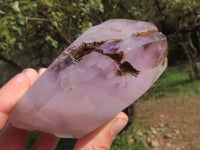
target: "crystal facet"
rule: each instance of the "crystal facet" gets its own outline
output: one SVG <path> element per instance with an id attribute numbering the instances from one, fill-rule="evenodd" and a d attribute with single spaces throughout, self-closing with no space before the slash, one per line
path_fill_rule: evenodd
<path id="1" fill-rule="evenodd" d="M 167 66 L 167 42 L 166 38 L 153 24 L 139 21 L 123 19 L 113 19 L 91 28 L 84 33 L 65 50 L 60 55 L 48 68 L 45 72 L 35 83 L 20 100 L 16 105 L 12 111 L 9 118 L 9 123 L 16 127 L 28 130 L 46 132 L 61 137 L 67 137 L 80 138 L 87 134 L 107 121 L 132 103 L 146 91 L 150 88 Z"/>

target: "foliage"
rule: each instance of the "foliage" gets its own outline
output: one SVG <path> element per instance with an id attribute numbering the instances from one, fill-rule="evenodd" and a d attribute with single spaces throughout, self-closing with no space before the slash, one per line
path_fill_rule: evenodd
<path id="1" fill-rule="evenodd" d="M 198 45 L 199 41 L 200 16 L 200 2 L 197 0 L 175 0 L 134 0 L 136 1 L 128 0 L 71 0 L 67 1 L 61 0 L 25 0 L 21 1 L 13 0 L 8 0 L 3 2 L 5 4 L 0 3 L 0 62 L 2 69 L 5 65 L 7 70 L 14 73 L 28 67 L 38 68 L 43 67 L 47 67 L 59 54 L 63 50 L 84 31 L 89 27 L 100 23 L 111 18 L 125 18 L 149 21 L 155 23 L 163 33 L 168 36 L 169 46 L 169 63 L 172 64 L 178 60 L 187 58 L 190 60 L 195 60 L 194 63 L 190 61 L 191 66 L 196 63 L 199 53 L 200 45 Z M 194 50 L 197 51 L 195 56 L 187 53 Z M 183 45 L 184 41 L 188 41 L 189 44 Z M 14 70 L 16 71 L 10 71 L 9 69 Z"/>
<path id="2" fill-rule="evenodd" d="M 37 69 L 41 67 L 46 67 L 58 56 L 61 51 L 65 48 L 83 32 L 88 28 L 92 26 L 100 23 L 108 19 L 115 18 L 124 18 L 141 20 L 153 22 L 163 33 L 167 35 L 169 44 L 169 63 L 173 64 L 177 62 L 177 60 L 183 60 L 187 59 L 195 62 L 190 62 L 191 66 L 195 65 L 200 51 L 200 32 L 200 0 L 113 0 L 30 0 L 25 0 L 21 1 L 13 0 L 5 0 L 4 4 L 0 1 L 0 72 L 1 76 L 0 85 L 2 85 L 13 75 L 25 68 L 30 67 Z M 151 89 L 146 96 L 155 98 L 178 93 L 182 94 L 186 91 L 190 91 L 193 94 L 200 94 L 199 81 L 195 81 L 191 82 L 187 74 L 194 76 L 189 69 L 179 69 L 168 69 L 159 81 Z M 112 148 L 113 149 L 117 148 L 117 146 L 124 147 L 124 149 L 132 148 L 139 149 L 143 149 L 144 146 L 138 136 L 132 130 L 131 133 L 125 132 L 118 136 Z M 133 143 L 132 147 L 126 144 L 130 134 L 139 142 Z"/>
<path id="3" fill-rule="evenodd" d="M 93 14 L 95 12 L 103 12 L 103 6 L 100 0 L 86 0 L 88 1 L 80 0 L 75 1 L 53 0 L 36 0 L 32 1 L 28 0 L 20 1 L 12 0 L 8 0 L 3 2 L 5 3 L 0 5 L 0 63 L 1 68 L 5 67 L 9 74 L 15 74 L 16 72 L 28 67 L 31 67 L 36 69 L 42 67 L 46 67 L 58 56 L 61 51 L 65 48 L 83 31 L 87 28 L 92 25 L 89 14 Z M 7 76 L 7 73 L 3 73 L 4 76 Z M 1 85 L 6 81 L 1 81 Z"/>
<path id="4" fill-rule="evenodd" d="M 144 0 L 140 2 L 144 4 L 142 8 L 143 8 L 146 15 L 151 20 L 149 21 L 154 20 L 154 22 L 160 29 L 160 30 L 168 36 L 169 46 L 169 58 L 175 54 L 175 59 L 179 59 L 176 57 L 185 56 L 186 56 L 193 72 L 194 74 L 191 78 L 199 79 L 200 77 L 199 73 L 199 69 L 197 66 L 197 58 L 199 57 L 200 47 L 200 17 L 199 13 L 200 7 L 200 1 L 196 0 L 175 0 L 177 1 L 169 0 L 154 0 L 148 1 Z M 170 61 L 170 63 L 175 63 L 171 61 Z M 180 52 L 180 48 L 182 49 Z"/>
<path id="5" fill-rule="evenodd" d="M 103 6 L 100 0 L 89 0 L 87 4 L 83 1 L 65 1 L 59 0 L 55 1 L 49 0 L 32 1 L 28 0 L 22 1 L 17 1 L 11 0 L 3 2 L 6 3 L 1 6 L 0 27 L 0 39 L 1 43 L 0 48 L 0 52 L 1 56 L 10 61 L 15 62 L 19 69 L 28 66 L 24 66 L 24 62 L 28 62 L 29 61 L 28 65 L 34 67 L 45 67 L 59 54 L 61 50 L 72 42 L 82 30 L 91 26 L 91 22 L 89 22 L 89 18 L 88 14 L 92 13 L 92 11 L 103 11 Z"/>

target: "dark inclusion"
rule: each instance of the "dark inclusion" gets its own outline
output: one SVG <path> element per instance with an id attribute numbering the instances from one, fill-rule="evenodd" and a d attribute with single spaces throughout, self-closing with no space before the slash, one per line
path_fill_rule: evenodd
<path id="1" fill-rule="evenodd" d="M 118 65 L 120 70 L 117 71 L 117 75 L 123 76 L 121 75 L 126 74 L 130 74 L 136 77 L 141 72 L 136 69 L 127 61 L 121 63 L 121 61 L 124 56 L 124 52 L 123 51 L 119 51 L 121 52 L 110 54 L 112 53 L 104 53 L 104 51 L 103 50 L 98 48 L 99 47 L 106 42 L 104 41 L 100 41 L 102 42 L 83 43 L 77 48 L 68 50 L 70 54 L 71 55 L 69 55 L 64 52 L 60 55 L 66 55 L 66 58 L 60 62 L 60 64 L 59 66 L 57 62 L 54 67 L 53 65 L 54 71 L 58 72 L 68 66 L 72 65 L 74 63 L 74 59 L 77 62 L 81 61 L 82 57 L 89 54 L 94 51 L 101 54 L 109 57 L 115 61 Z M 121 42 L 121 40 L 116 40 L 112 42 L 111 45 Z M 118 49 L 117 50 L 115 49 L 114 51 L 117 51 Z"/>

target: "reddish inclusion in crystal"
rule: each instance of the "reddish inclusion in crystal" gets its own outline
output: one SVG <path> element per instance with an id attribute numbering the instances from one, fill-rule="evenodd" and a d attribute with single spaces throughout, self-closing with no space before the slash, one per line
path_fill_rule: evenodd
<path id="1" fill-rule="evenodd" d="M 101 54 L 109 57 L 115 61 L 118 65 L 120 69 L 120 70 L 117 71 L 117 75 L 130 74 L 136 77 L 139 73 L 141 71 L 136 70 L 130 63 L 126 61 L 122 63 L 121 62 L 121 61 L 124 56 L 123 50 L 117 53 L 112 54 L 108 53 L 103 53 L 105 52 L 101 49 L 99 49 L 97 48 L 106 42 L 104 41 L 100 41 L 102 42 L 85 43 L 82 43 L 80 47 L 76 50 L 75 50 L 76 52 L 74 56 L 74 58 L 78 61 L 80 61 L 82 57 L 89 54 L 94 51 L 95 52 L 97 52 Z M 115 44 L 116 44 L 122 41 L 120 40 L 116 40 L 112 43 Z"/>
<path id="2" fill-rule="evenodd" d="M 57 63 L 50 67 L 51 69 L 52 70 L 57 73 L 64 69 L 65 68 L 73 64 L 75 63 L 73 62 L 78 62 L 82 60 L 82 59 L 85 55 L 89 55 L 92 52 L 96 52 L 109 57 L 114 60 L 119 67 L 119 69 L 116 74 L 121 76 L 124 74 L 130 74 L 136 77 L 141 72 L 137 70 L 130 64 L 130 63 L 126 61 L 122 63 L 121 61 L 124 56 L 124 52 L 122 51 L 121 51 L 117 53 L 109 54 L 111 53 L 104 53 L 104 51 L 103 50 L 98 48 L 99 47 L 107 41 L 96 42 L 96 41 L 92 43 L 82 43 L 78 48 L 74 48 L 70 49 L 67 51 L 69 53 L 63 52 L 64 53 L 60 54 L 66 58 L 64 59 L 58 63 Z M 123 40 L 116 40 L 112 41 L 112 44 L 116 44 L 122 41 Z M 119 50 L 115 48 L 114 52 Z"/>
<path id="3" fill-rule="evenodd" d="M 121 76 L 124 74 L 130 74 L 136 77 L 137 77 L 140 72 L 136 69 L 127 61 L 126 61 L 122 63 L 121 61 L 124 56 L 125 58 L 123 51 L 121 51 L 117 53 L 118 49 L 119 48 L 116 48 L 113 50 L 117 52 L 115 53 L 104 53 L 103 49 L 99 49 L 100 46 L 106 42 L 109 42 L 107 41 L 99 41 L 101 42 L 93 41 L 95 42 L 87 43 L 83 42 L 78 48 L 72 48 L 68 50 L 67 49 L 67 53 L 64 52 L 60 55 L 66 55 L 64 60 L 58 64 L 51 66 L 52 70 L 53 70 L 56 72 L 58 72 L 68 66 L 72 64 L 74 64 L 74 60 L 77 62 L 81 61 L 81 60 L 84 56 L 89 54 L 92 52 L 97 52 L 101 54 L 109 57 L 114 60 L 119 67 L 119 69 L 116 74 Z M 142 32 L 135 34 L 138 35 L 146 35 L 155 33 L 159 32 L 156 30 L 151 30 L 143 32 Z M 112 44 L 110 45 L 116 45 L 123 41 L 120 39 L 115 39 L 111 42 Z M 144 49 L 148 49 L 148 47 L 153 43 L 150 43 L 143 45 Z"/>
<path id="4" fill-rule="evenodd" d="M 148 31 L 138 33 L 138 35 L 145 35 L 155 33 L 159 32 L 156 30 L 150 30 Z"/>

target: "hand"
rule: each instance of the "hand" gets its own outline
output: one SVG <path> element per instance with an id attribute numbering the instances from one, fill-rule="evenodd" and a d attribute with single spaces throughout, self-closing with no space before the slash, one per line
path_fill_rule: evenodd
<path id="1" fill-rule="evenodd" d="M 15 128 L 9 125 L 5 125 L 7 121 L 10 112 L 14 106 L 21 97 L 37 79 L 45 70 L 44 67 L 37 72 L 32 69 L 27 69 L 22 72 L 14 77 L 6 84 L 0 89 L 0 131 L 3 127 L 3 129 L 0 134 L 0 146 L 1 150 L 25 150 L 28 137 L 28 131 L 23 130 Z M 112 143 L 116 136 L 124 127 L 128 123 L 128 119 L 127 115 L 121 112 L 109 121 L 97 129 L 87 135 L 81 139 L 79 139 L 75 145 L 74 150 L 92 150 L 97 149 L 101 150 L 106 150 L 110 149 Z M 60 139 L 50 134 L 42 133 L 35 144 L 32 148 L 32 150 L 53 150 L 56 146 L 59 140 Z"/>

